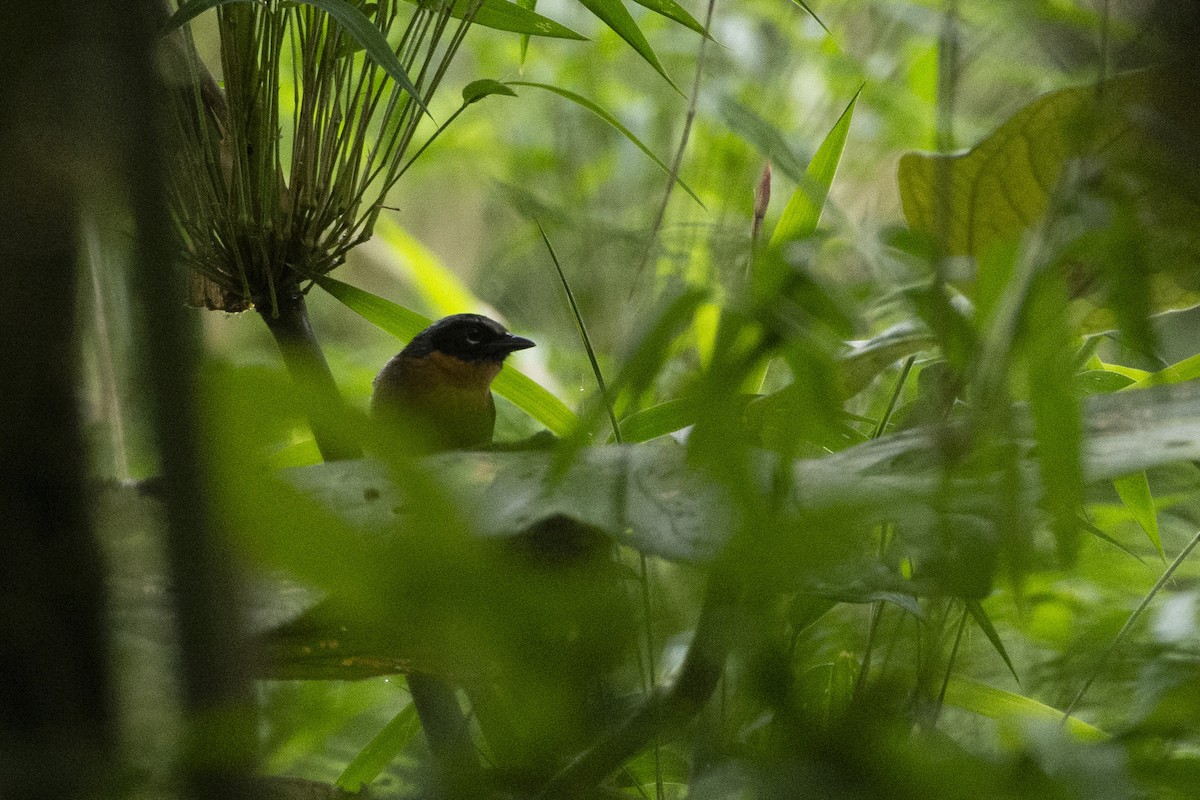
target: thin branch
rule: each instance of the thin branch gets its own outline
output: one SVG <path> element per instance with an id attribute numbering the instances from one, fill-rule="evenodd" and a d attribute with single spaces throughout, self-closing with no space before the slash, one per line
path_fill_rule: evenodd
<path id="1" fill-rule="evenodd" d="M 640 262 L 631 283 L 631 296 L 655 248 L 657 237 L 662 225 L 668 205 L 680 171 L 683 158 L 689 139 L 696 112 L 708 38 L 706 34 L 701 39 L 697 55 L 697 62 L 683 130 L 672 163 L 663 197 L 657 212 Z M 710 30 L 716 0 L 708 0 L 704 25 L 706 33 Z"/>

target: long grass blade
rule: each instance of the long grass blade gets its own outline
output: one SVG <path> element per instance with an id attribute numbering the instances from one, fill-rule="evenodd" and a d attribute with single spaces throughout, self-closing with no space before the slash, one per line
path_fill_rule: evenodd
<path id="1" fill-rule="evenodd" d="M 541 223 L 537 222 L 537 226 L 563 287 L 601 395 L 616 441 L 621 444 L 622 439 L 620 427 L 618 423 L 610 396 L 582 315 L 556 253 Z"/>

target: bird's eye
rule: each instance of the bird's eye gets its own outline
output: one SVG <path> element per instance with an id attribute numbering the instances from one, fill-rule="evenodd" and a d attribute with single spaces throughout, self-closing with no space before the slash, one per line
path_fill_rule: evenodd
<path id="1" fill-rule="evenodd" d="M 483 329 L 478 326 L 469 327 L 464 334 L 464 338 L 467 343 L 471 345 L 477 345 L 482 341 L 483 335 Z"/>

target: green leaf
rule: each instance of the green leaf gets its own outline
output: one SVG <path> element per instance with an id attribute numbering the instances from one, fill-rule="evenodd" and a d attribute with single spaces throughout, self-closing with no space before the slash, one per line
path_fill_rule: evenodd
<path id="1" fill-rule="evenodd" d="M 317 284 L 369 322 L 406 343 L 431 324 L 432 320 L 378 296 L 328 277 L 316 278 Z M 565 404 L 533 380 L 506 364 L 491 386 L 494 392 L 508 400 L 560 437 L 573 429 L 578 419 Z"/>
<path id="2" fill-rule="evenodd" d="M 410 283 L 427 308 L 437 315 L 444 316 L 480 306 L 481 302 L 464 282 L 438 258 L 437 254 L 430 250 L 389 216 L 381 216 L 375 225 L 373 241 L 378 243 L 389 251 L 389 264 Z"/>
<path id="3" fill-rule="evenodd" d="M 901 323 L 886 330 L 869 340 L 858 345 L 838 357 L 838 371 L 840 387 L 843 397 L 850 398 L 865 389 L 873 379 L 891 365 L 902 359 L 936 347 L 936 338 L 926 328 L 915 323 Z"/>
<path id="4" fill-rule="evenodd" d="M 1084 498 L 1081 453 L 1083 426 L 1080 403 L 1075 389 L 1074 374 L 1075 340 L 1065 315 L 1069 299 L 1066 281 L 1057 272 L 1046 272 L 1035 281 L 1026 304 L 1027 327 L 1029 404 L 1034 419 L 1040 476 L 1045 488 L 1043 504 L 1051 515 L 1051 523 L 1061 558 L 1069 563 L 1076 553 L 1079 539 L 1077 521 Z"/>
<path id="5" fill-rule="evenodd" d="M 975 621 L 1001 657 L 1015 679 L 1019 685 L 1020 679 L 997 631 L 978 600 L 968 599 L 966 603 L 966 607 Z"/>
<path id="6" fill-rule="evenodd" d="M 678 88 L 667 74 L 654 51 L 634 20 L 620 0 L 579 0 L 580 3 L 600 19 L 619 36 L 623 39 L 674 88 L 679 92 Z"/>
<path id="7" fill-rule="evenodd" d="M 1001 721 L 1017 718 L 1029 718 L 1057 723 L 1062 722 L 1063 712 L 1027 697 L 1000 689 L 967 678 L 955 677 L 949 681 L 945 697 L 945 704 L 994 720 Z M 1074 717 L 1066 719 L 1065 727 L 1075 736 L 1083 740 L 1099 742 L 1110 738 L 1107 733 Z"/>
<path id="8" fill-rule="evenodd" d="M 481 79 L 469 83 L 462 91 L 463 104 L 470 105 L 490 95 L 500 95 L 516 97 L 517 93 L 504 83 L 491 79 Z"/>
<path id="9" fill-rule="evenodd" d="M 1156 511 L 1146 472 L 1142 471 L 1115 479 L 1113 485 L 1122 502 L 1154 546 L 1160 557 L 1165 560 L 1165 553 L 1161 542 Z"/>
<path id="10" fill-rule="evenodd" d="M 706 36 L 708 35 L 703 26 L 689 12 L 673 0 L 633 0 L 638 4 L 674 21 L 675 21 L 696 32 Z"/>
<path id="11" fill-rule="evenodd" d="M 680 398 L 658 404 L 631 414 L 620 421 L 620 428 L 623 440 L 629 443 L 644 442 L 674 432 L 694 423 L 702 405 L 689 398 Z"/>
<path id="12" fill-rule="evenodd" d="M 473 24 L 496 30 L 517 33 L 529 36 L 577 40 L 586 40 L 586 37 L 555 21 L 534 12 L 531 6 L 527 8 L 505 0 L 484 0 L 472 20 Z M 462 20 L 475 6 L 475 0 L 457 0 L 450 15 Z M 406 0 L 417 5 L 418 0 Z"/>
<path id="13" fill-rule="evenodd" d="M 968 152 L 957 154 L 908 153 L 900 159 L 898 175 L 903 210 L 910 227 L 939 241 L 945 255 L 982 255 L 996 242 L 1013 240 L 1042 217 L 1066 164 L 1072 159 L 1107 146 L 1127 129 L 1127 112 L 1150 86 L 1144 73 L 1105 81 L 1103 114 L 1097 106 L 1098 91 L 1096 85 L 1053 91 L 1028 104 Z"/>
<path id="14" fill-rule="evenodd" d="M 358 792 L 367 784 L 374 780 L 414 738 L 421 728 L 414 704 L 410 703 L 396 715 L 346 767 L 336 781 L 336 786 L 343 790 L 354 793 Z"/>
<path id="15" fill-rule="evenodd" d="M 190 0 L 180 6 L 167 21 L 160 34 L 165 36 L 182 27 L 205 11 L 223 5 L 235 2 L 253 2 L 265 6 L 264 0 Z"/>
<path id="16" fill-rule="evenodd" d="M 607 531 L 639 551 L 672 560 L 699 562 L 710 560 L 724 548 L 736 513 L 719 484 L 689 466 L 686 448 L 669 438 L 650 443 L 584 448 L 571 463 L 565 480 L 547 484 L 557 454 L 542 452 L 494 452 L 440 455 L 425 462 L 439 477 L 437 483 L 457 498 L 453 505 L 469 517 L 471 528 L 486 536 L 512 535 L 559 514 Z M 821 458 L 798 461 L 794 466 L 796 512 L 811 514 L 831 513 L 865 527 L 902 517 L 922 519 L 936 499 L 946 513 L 978 513 L 979 494 L 967 482 L 948 508 L 937 455 L 941 437 L 959 434 L 942 426 L 894 433 Z M 1188 385 L 1088 398 L 1087 478 L 1106 481 L 1141 469 L 1200 458 L 1200 386 Z M 390 485 L 387 467 L 368 461 L 330 463 L 287 471 L 288 479 L 354 525 L 383 530 L 396 525 L 393 509 L 402 505 L 402 488 Z M 862 592 L 856 583 L 838 589 L 825 580 L 813 588 L 838 596 Z M 996 632 L 981 608 L 970 610 L 990 640 Z M 1038 503 L 1041 485 L 1030 480 L 1021 501 Z M 771 454 L 759 451 L 764 482 L 773 474 Z M 803 564 L 778 564 L 779 572 L 803 570 Z M 997 634 L 992 645 L 1009 661 Z M 996 476 L 980 476 L 980 489 Z M 1019 447 L 1027 451 L 1033 443 L 1024 438 Z M 376 500 L 364 502 L 367 488 Z"/>
<path id="17" fill-rule="evenodd" d="M 1163 369 L 1142 378 L 1128 387 L 1130 389 L 1142 389 L 1150 386 L 1171 384 L 1190 381 L 1200 377 L 1200 354 L 1196 354 Z"/>
<path id="18" fill-rule="evenodd" d="M 823 207 L 837 170 L 847 137 L 857 100 L 861 93 L 860 87 L 818 149 L 805 171 L 804 178 L 788 202 L 770 240 L 770 245 L 774 248 L 782 247 L 790 242 L 810 236 L 815 232 Z"/>
<path id="19" fill-rule="evenodd" d="M 617 130 L 644 153 L 667 175 L 671 175 L 671 169 L 623 124 L 613 115 L 605 109 L 592 101 L 572 91 L 548 84 L 524 81 L 508 81 L 509 85 L 531 86 L 551 92 L 567 99 L 588 110 Z M 699 197 L 679 176 L 675 176 L 676 183 L 703 208 L 704 204 Z"/>
<path id="20" fill-rule="evenodd" d="M 1131 386 L 1136 381 L 1125 375 L 1114 371 L 1103 369 L 1090 369 L 1074 375 L 1074 384 L 1076 392 L 1082 395 L 1087 395 L 1103 393 L 1111 393 Z"/>
<path id="21" fill-rule="evenodd" d="M 530 40 L 530 34 L 525 34 L 520 37 L 519 52 L 519 64 L 523 73 L 523 69 L 526 62 Z M 532 11 L 536 9 L 536 0 L 516 0 L 519 7 Z"/>

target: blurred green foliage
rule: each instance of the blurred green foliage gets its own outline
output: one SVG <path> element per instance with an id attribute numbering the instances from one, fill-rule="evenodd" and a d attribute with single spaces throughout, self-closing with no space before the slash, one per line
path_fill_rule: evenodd
<path id="1" fill-rule="evenodd" d="M 1200 775 L 1200 574 L 1190 553 L 1200 523 L 1197 222 L 1195 72 L 1143 3 L 830 0 L 822 3 L 646 4 L 654 13 L 598 0 L 581 5 L 542 2 L 536 11 L 592 38 L 590 43 L 473 28 L 422 116 L 407 116 L 420 143 L 446 124 L 383 201 L 374 239 L 346 252 L 335 278 L 297 277 L 347 408 L 329 409 L 368 453 L 366 460 L 321 464 L 298 394 L 258 320 L 207 313 L 202 393 L 209 493 L 256 589 L 246 607 L 265 646 L 257 661 L 262 771 L 403 798 L 444 789 L 398 674 L 416 669 L 455 681 L 485 768 L 478 785 L 521 796 L 933 798 L 1192 797 Z M 426 318 L 467 310 L 488 312 L 539 344 L 511 359 L 521 373 L 501 379 L 497 440 L 516 441 L 549 425 L 561 437 L 551 449 L 409 458 L 364 413 L 373 373 Z M 128 335 L 116 271 L 127 246 L 110 226 L 95 233 L 93 323 L 84 332 L 94 471 L 104 478 L 146 477 L 151 462 L 137 394 L 122 378 L 138 343 Z M 141 499 L 103 496 L 121 658 L 169 674 L 172 643 L 138 587 L 156 587 L 155 522 Z M 160 686 L 125 689 L 129 749 L 151 794 L 170 767 L 151 709 Z M 213 11 L 191 22 L 200 58 L 221 78 Z M 585 326 L 578 326 L 538 226 L 549 236 Z M 584 327 L 608 389 L 600 395 L 580 332 Z M 606 410 L 612 410 L 626 444 L 615 445 Z M 754 193 L 770 161 L 769 194 Z M 711 11 L 710 42 L 695 30 Z"/>

